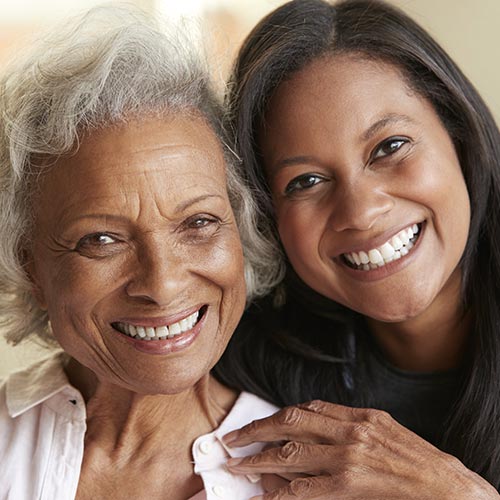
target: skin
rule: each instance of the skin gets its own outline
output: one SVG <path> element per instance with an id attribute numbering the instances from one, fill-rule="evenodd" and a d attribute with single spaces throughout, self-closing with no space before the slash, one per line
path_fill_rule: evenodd
<path id="1" fill-rule="evenodd" d="M 184 500 L 202 489 L 201 479 L 192 470 L 190 448 L 194 438 L 215 428 L 233 404 L 235 394 L 215 381 L 208 373 L 223 351 L 243 311 L 245 300 L 242 248 L 226 188 L 225 162 L 218 139 L 200 116 L 187 114 L 157 118 L 146 117 L 91 133 L 82 140 L 78 153 L 60 158 L 41 179 L 39 193 L 34 202 L 36 220 L 30 266 L 34 292 L 41 306 L 47 309 L 55 337 L 71 358 L 67 368 L 68 376 L 86 399 L 87 423 L 84 458 L 77 498 L 170 498 Z M 138 350 L 134 342 L 114 328 L 115 322 L 126 321 L 140 325 L 152 320 L 170 324 L 200 308 L 204 311 L 195 339 L 177 348 L 154 353 Z"/>
<path id="2" fill-rule="evenodd" d="M 278 87 L 271 100 L 260 135 L 260 145 L 276 211 L 279 234 L 291 264 L 303 280 L 316 291 L 364 315 L 377 343 L 390 361 L 401 369 L 422 372 L 450 370 L 460 364 L 467 340 L 469 320 L 460 302 L 461 273 L 459 264 L 467 240 L 470 214 L 469 198 L 456 153 L 448 133 L 430 103 L 411 89 L 395 66 L 348 54 L 315 60 Z M 393 420 L 388 414 L 377 410 L 351 409 L 321 401 L 284 409 L 274 416 L 251 424 L 225 437 L 231 446 L 241 446 L 253 441 L 284 442 L 288 443 L 239 462 L 229 460 L 231 471 L 276 473 L 293 480 L 288 484 L 270 484 L 271 493 L 258 498 L 269 500 L 298 498 L 317 499 L 499 499 L 493 487 L 450 455 L 445 454 Z M 403 229 L 414 224 L 421 225 L 420 237 L 406 257 L 373 271 L 353 270 L 341 255 L 376 248 Z M 296 473 L 307 474 L 306 478 L 293 479 Z"/>

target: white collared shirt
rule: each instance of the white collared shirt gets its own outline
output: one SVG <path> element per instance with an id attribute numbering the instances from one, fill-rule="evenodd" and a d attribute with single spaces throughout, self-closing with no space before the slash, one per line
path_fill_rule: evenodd
<path id="1" fill-rule="evenodd" d="M 64 354 L 60 352 L 24 370 L 13 374 L 0 383 L 0 500 L 74 500 L 79 482 L 86 428 L 86 408 L 80 392 L 70 385 L 62 367 L 62 358 Z M 246 500 L 263 492 L 259 478 L 232 475 L 225 467 L 227 456 L 238 457 L 253 454 L 261 450 L 264 445 L 257 443 L 243 448 L 225 449 L 220 439 L 223 435 L 253 420 L 274 414 L 278 408 L 251 394 L 241 393 L 233 407 L 218 429 L 195 440 L 192 449 L 195 472 L 201 476 L 205 489 L 190 500 Z"/>

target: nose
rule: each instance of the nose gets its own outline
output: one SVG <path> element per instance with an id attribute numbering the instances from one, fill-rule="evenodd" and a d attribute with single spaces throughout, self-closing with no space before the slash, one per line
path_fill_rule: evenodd
<path id="1" fill-rule="evenodd" d="M 126 292 L 129 297 L 160 305 L 168 304 L 186 286 L 186 278 L 188 274 L 185 263 L 185 259 L 182 259 L 174 249 L 170 248 L 166 241 L 158 241 L 154 242 L 150 241 L 146 244 L 141 244 L 137 251 L 136 258 L 129 278 L 126 285 Z"/>
<path id="2" fill-rule="evenodd" d="M 385 191 L 383 187 L 374 182 L 364 180 L 359 182 L 340 185 L 334 194 L 334 205 L 330 217 L 329 224 L 332 229 L 339 232 L 346 230 L 358 230 L 362 231 L 371 229 L 379 218 L 390 211 L 394 207 L 395 201 L 393 197 Z"/>

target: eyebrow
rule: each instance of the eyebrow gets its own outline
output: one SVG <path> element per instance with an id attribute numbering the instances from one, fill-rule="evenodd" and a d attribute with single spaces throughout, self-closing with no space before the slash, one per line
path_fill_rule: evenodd
<path id="1" fill-rule="evenodd" d="M 276 175 L 278 171 L 282 168 L 291 167 L 297 165 L 303 165 L 309 163 L 314 163 L 314 157 L 308 156 L 297 156 L 295 157 L 287 158 L 280 161 L 270 166 L 270 171 L 271 169 L 270 175 L 272 176 Z"/>
<path id="2" fill-rule="evenodd" d="M 361 136 L 362 141 L 366 141 L 373 137 L 378 132 L 388 125 L 396 123 L 415 123 L 410 117 L 395 113 L 391 113 L 381 118 L 371 125 Z M 283 168 L 310 163 L 314 163 L 315 161 L 314 157 L 310 156 L 297 156 L 284 159 L 271 166 L 271 176 L 276 175 L 277 171 Z"/>
<path id="3" fill-rule="evenodd" d="M 217 198 L 224 199 L 223 195 L 215 194 L 205 194 L 178 204 L 174 209 L 174 212 L 176 215 L 181 213 L 190 207 L 194 205 L 207 199 L 213 198 Z M 129 219 L 125 217 L 120 215 L 110 214 L 96 214 L 90 213 L 79 216 L 74 219 L 75 221 L 85 219 L 101 219 L 110 220 L 118 222 L 128 222 Z"/>
<path id="4" fill-rule="evenodd" d="M 192 206 L 198 203 L 207 199 L 214 198 L 218 198 L 224 200 L 223 196 L 219 194 L 204 194 L 192 199 L 186 201 L 177 205 L 175 209 L 175 213 L 177 214 L 181 213 Z"/>
<path id="5" fill-rule="evenodd" d="M 403 122 L 404 123 L 415 123 L 409 116 L 392 113 L 385 116 L 378 120 L 369 127 L 361 136 L 362 140 L 366 141 L 373 137 L 374 135 L 386 126 L 391 124 Z"/>

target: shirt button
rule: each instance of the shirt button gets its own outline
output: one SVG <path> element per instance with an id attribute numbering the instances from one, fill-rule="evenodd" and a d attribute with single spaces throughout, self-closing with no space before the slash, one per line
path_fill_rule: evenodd
<path id="1" fill-rule="evenodd" d="M 212 490 L 215 495 L 216 496 L 220 498 L 224 497 L 225 493 L 225 489 L 223 486 L 219 485 L 215 485 L 212 489 Z"/>
<path id="2" fill-rule="evenodd" d="M 206 440 L 205 441 L 201 441 L 199 444 L 199 448 L 200 452 L 204 455 L 208 455 L 211 452 L 212 448 L 212 443 Z"/>

